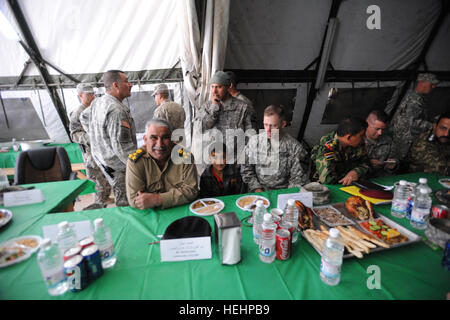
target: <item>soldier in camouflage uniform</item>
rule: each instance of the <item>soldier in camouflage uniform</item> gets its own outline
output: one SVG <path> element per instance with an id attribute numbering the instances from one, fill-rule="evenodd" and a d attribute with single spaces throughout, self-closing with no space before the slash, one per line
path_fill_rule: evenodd
<path id="1" fill-rule="evenodd" d="M 351 118 L 340 122 L 336 131 L 331 132 L 320 139 L 319 144 L 314 146 L 311 152 L 311 158 L 315 165 L 316 172 L 314 174 L 313 179 L 325 184 L 336 184 L 349 185 L 353 182 L 366 175 L 369 169 L 369 159 L 363 143 L 363 139 L 367 123 L 361 119 Z"/>
<path id="2" fill-rule="evenodd" d="M 393 135 L 393 141 L 396 148 L 397 158 L 403 161 L 412 143 L 417 136 L 423 132 L 430 130 L 432 127 L 432 122 L 428 121 L 426 106 L 427 106 L 426 97 L 439 82 L 433 74 L 420 74 L 417 79 L 417 83 L 415 89 L 407 94 L 396 111 L 392 119 L 391 124 Z"/>
<path id="3" fill-rule="evenodd" d="M 131 90 L 132 84 L 128 82 L 127 76 L 122 71 L 112 70 L 105 73 L 104 78 L 104 82 L 106 94 L 99 98 L 95 99 L 90 108 L 82 112 L 81 121 L 83 126 L 89 134 L 91 145 L 91 152 L 94 159 L 104 174 L 112 188 L 114 193 L 116 206 L 128 206 L 126 194 L 125 176 L 127 159 L 129 154 L 136 150 L 137 146 L 135 124 L 130 112 L 129 108 L 122 103 L 123 100 L 131 95 Z M 86 122 L 87 118 L 91 121 Z"/>
<path id="4" fill-rule="evenodd" d="M 236 75 L 231 71 L 230 71 L 225 72 L 229 75 L 231 82 L 228 92 L 230 93 L 230 95 L 238 99 L 243 101 L 253 108 L 253 104 L 251 100 L 249 99 L 239 91 L 237 89 L 238 79 Z"/>
<path id="5" fill-rule="evenodd" d="M 370 168 L 369 173 L 371 177 L 374 177 L 393 174 L 399 168 L 399 160 L 395 158 L 395 152 L 391 137 L 385 133 L 388 121 L 388 116 L 383 110 L 374 110 L 368 114 L 366 121 L 368 125 L 365 134 L 365 145 L 368 156 L 370 160 Z"/>
<path id="6" fill-rule="evenodd" d="M 430 172 L 446 176 L 450 176 L 450 112 L 447 112 L 440 116 L 438 120 L 434 125 L 432 130 L 422 133 L 415 141 L 411 147 L 406 158 L 409 165 L 409 172 Z"/>
<path id="7" fill-rule="evenodd" d="M 172 131 L 178 129 L 184 129 L 185 116 L 185 112 L 181 105 L 169 99 L 169 92 L 168 87 L 164 84 L 156 86 L 153 96 L 158 107 L 154 112 L 153 118 L 156 119 L 158 118 L 167 120 L 171 126 Z"/>
<path id="8" fill-rule="evenodd" d="M 283 107 L 271 105 L 264 110 L 264 132 L 257 135 L 253 135 L 244 149 L 245 159 L 245 164 L 241 164 L 241 173 L 243 181 L 247 184 L 250 192 L 258 192 L 276 189 L 300 187 L 307 182 L 307 172 L 309 160 L 307 151 L 302 144 L 287 133 L 283 132 L 286 122 Z"/>
<path id="9" fill-rule="evenodd" d="M 77 91 L 81 102 L 80 106 L 70 114 L 70 122 L 69 127 L 71 139 L 75 142 L 79 144 L 84 162 L 86 166 L 87 177 L 95 183 L 95 188 L 97 192 L 94 199 L 94 203 L 84 209 L 86 210 L 106 207 L 109 196 L 111 192 L 111 188 L 108 182 L 96 163 L 92 158 L 88 133 L 83 128 L 80 121 L 80 114 L 90 106 L 95 97 L 93 88 L 90 84 L 80 83 L 77 87 Z"/>

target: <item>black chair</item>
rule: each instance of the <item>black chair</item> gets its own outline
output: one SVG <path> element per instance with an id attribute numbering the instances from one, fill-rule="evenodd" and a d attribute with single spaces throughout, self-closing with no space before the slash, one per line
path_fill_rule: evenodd
<path id="1" fill-rule="evenodd" d="M 63 147 L 42 147 L 40 148 L 34 148 L 20 152 L 16 160 L 14 182 L 15 185 L 23 184 L 69 180 L 75 180 L 77 177 L 77 173 L 72 171 L 71 164 L 66 151 Z"/>

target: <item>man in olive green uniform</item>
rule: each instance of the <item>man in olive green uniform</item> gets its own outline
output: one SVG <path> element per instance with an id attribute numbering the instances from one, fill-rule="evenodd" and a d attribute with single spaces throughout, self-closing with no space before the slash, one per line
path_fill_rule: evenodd
<path id="1" fill-rule="evenodd" d="M 69 126 L 71 139 L 75 142 L 79 144 L 84 162 L 86 166 L 86 171 L 88 178 L 94 182 L 96 191 L 94 201 L 94 203 L 83 209 L 85 210 L 96 209 L 106 207 L 111 191 L 111 187 L 105 177 L 92 157 L 90 145 L 89 134 L 84 129 L 80 121 L 80 116 L 83 111 L 90 107 L 91 104 L 95 97 L 93 88 L 90 84 L 84 83 L 80 83 L 77 88 L 78 95 L 81 102 L 80 106 L 70 114 L 70 124 Z"/>
<path id="2" fill-rule="evenodd" d="M 315 165 L 316 169 L 313 179 L 325 184 L 336 184 L 349 185 L 353 182 L 361 178 L 368 172 L 369 166 L 369 159 L 363 143 L 363 140 L 367 124 L 364 120 L 355 118 L 349 118 L 340 122 L 336 131 L 331 132 L 320 139 L 319 144 L 314 146 L 311 152 L 311 158 Z"/>
<path id="3" fill-rule="evenodd" d="M 434 124 L 433 129 L 420 135 L 413 144 L 407 156 L 407 161 L 409 165 L 409 172 L 430 172 L 446 176 L 450 176 L 450 112 L 446 112 L 445 114 L 441 115 L 436 123 Z"/>
<path id="4" fill-rule="evenodd" d="M 146 126 L 146 133 L 144 136 L 144 146 L 129 155 L 126 170 L 126 193 L 130 206 L 140 209 L 146 209 L 156 207 L 164 209 L 188 203 L 196 199 L 199 192 L 198 187 L 198 177 L 196 168 L 191 155 L 187 152 L 181 149 L 177 152 L 172 152 L 174 145 L 171 139 L 171 131 L 168 122 L 162 119 L 151 119 Z"/>
<path id="5" fill-rule="evenodd" d="M 158 107 L 154 112 L 153 119 L 161 118 L 159 119 L 165 119 L 171 126 L 172 131 L 178 129 L 184 129 L 185 116 L 185 112 L 181 105 L 169 99 L 169 91 L 167 85 L 163 84 L 159 84 L 155 89 L 153 96 Z"/>

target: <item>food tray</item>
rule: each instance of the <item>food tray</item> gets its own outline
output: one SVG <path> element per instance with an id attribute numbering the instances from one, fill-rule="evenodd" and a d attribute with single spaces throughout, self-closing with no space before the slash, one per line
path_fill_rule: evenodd
<path id="1" fill-rule="evenodd" d="M 446 188 L 450 189 L 450 179 L 446 178 L 444 179 L 442 179 L 438 180 L 440 184 Z"/>
<path id="2" fill-rule="evenodd" d="M 326 205 L 322 206 L 317 206 L 312 208 L 313 213 L 323 222 L 328 226 L 331 227 L 341 226 L 345 226 L 354 224 L 354 222 L 348 218 L 337 209 L 331 205 Z M 330 210 L 330 212 L 335 212 L 335 215 L 337 217 L 342 221 L 339 222 L 333 222 L 328 219 L 324 215 L 320 214 L 321 209 L 322 210 Z"/>
<path id="3" fill-rule="evenodd" d="M 214 198 L 204 198 L 195 201 L 191 204 L 189 208 L 191 212 L 197 215 L 202 216 L 209 216 L 218 213 L 223 210 L 225 206 L 224 202 L 218 199 Z"/>
<path id="4" fill-rule="evenodd" d="M 9 210 L 4 209 L 0 209 L 0 227 L 2 227 L 8 223 L 12 218 L 13 215 L 11 211 Z"/>
<path id="5" fill-rule="evenodd" d="M 264 204 L 264 207 L 267 209 L 270 205 L 270 201 L 266 198 L 262 196 L 256 195 L 247 195 L 241 197 L 236 200 L 236 206 L 238 207 L 242 210 L 252 212 L 254 208 L 256 205 L 256 201 L 259 200 L 263 200 Z"/>
<path id="6" fill-rule="evenodd" d="M 17 244 L 22 242 L 23 246 L 26 242 L 23 242 L 29 240 L 34 241 L 35 247 L 29 247 L 25 246 L 21 247 L 22 251 L 18 257 L 13 260 L 7 261 L 0 257 L 0 268 L 9 266 L 23 261 L 27 259 L 35 252 L 39 249 L 42 239 L 41 237 L 32 235 L 30 236 L 23 236 L 16 238 L 10 240 L 0 244 L 0 255 L 7 253 L 9 247 L 13 252 L 17 250 L 13 248 L 19 245 Z"/>
<path id="7" fill-rule="evenodd" d="M 368 254 L 373 254 L 371 253 L 394 249 L 398 247 L 406 246 L 421 241 L 421 237 L 413 232 L 374 210 L 374 220 L 381 219 L 388 225 L 393 228 L 397 229 L 400 233 L 408 238 L 407 241 L 389 245 L 389 249 L 379 245 L 374 248 L 370 248 L 369 253 L 363 253 L 362 259 Z M 354 218 L 345 208 L 345 202 L 336 203 L 331 206 L 340 211 L 344 216 L 354 223 L 349 226 L 337 226 L 340 228 L 353 228 L 360 232 L 370 236 L 373 235 L 359 224 L 363 221 Z M 321 225 L 326 227 L 326 229 L 331 228 L 319 218 L 315 214 L 313 218 L 315 230 L 320 230 Z M 305 230 L 301 230 L 300 233 L 312 246 L 320 255 L 321 253 L 319 248 L 305 236 Z M 343 257 L 345 259 L 356 257 L 354 254 L 349 252 L 346 247 Z M 386 245 L 385 242 L 373 236 L 381 243 Z"/>

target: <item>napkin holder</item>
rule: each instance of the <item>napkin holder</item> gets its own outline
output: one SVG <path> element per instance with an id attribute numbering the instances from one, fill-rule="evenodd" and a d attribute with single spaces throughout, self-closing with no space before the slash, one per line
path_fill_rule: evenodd
<path id="1" fill-rule="evenodd" d="M 241 259 L 241 233 L 242 235 L 241 226 L 241 222 L 236 215 L 235 212 L 229 212 L 225 213 L 214 214 L 215 238 L 221 263 L 227 265 L 233 265 L 239 263 Z"/>

